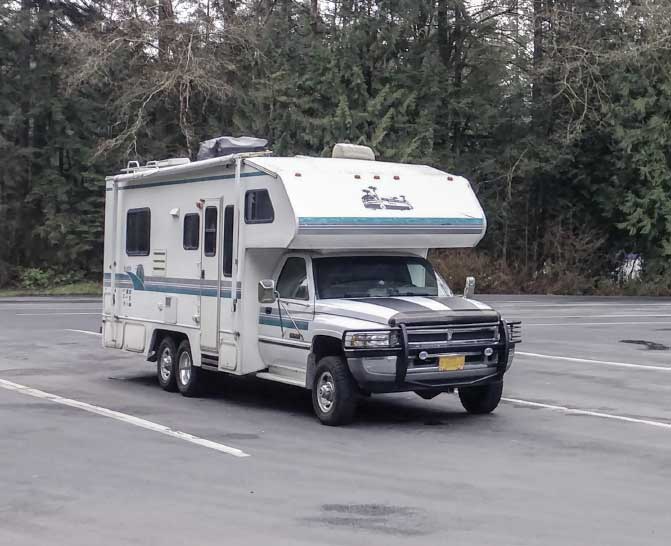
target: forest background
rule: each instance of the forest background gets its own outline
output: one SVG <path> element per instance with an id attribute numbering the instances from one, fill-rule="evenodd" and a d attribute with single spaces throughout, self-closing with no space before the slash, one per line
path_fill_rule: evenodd
<path id="1" fill-rule="evenodd" d="M 334 143 L 344 141 L 372 146 L 381 160 L 428 164 L 470 178 L 487 212 L 489 232 L 477 251 L 434 251 L 432 259 L 455 286 L 468 274 L 477 275 L 481 291 L 671 295 L 671 1 L 655 0 L 1 0 L 0 13 L 0 285 L 36 291 L 88 281 L 87 290 L 96 290 L 102 274 L 104 176 L 119 171 L 127 161 L 196 156 L 199 141 L 223 134 L 266 137 L 277 154 L 329 154 Z"/>

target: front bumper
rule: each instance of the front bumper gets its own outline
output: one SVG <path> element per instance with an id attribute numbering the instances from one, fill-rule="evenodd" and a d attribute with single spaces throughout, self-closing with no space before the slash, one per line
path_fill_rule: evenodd
<path id="1" fill-rule="evenodd" d="M 405 341 L 400 349 L 369 351 L 345 351 L 350 371 L 362 390 L 373 393 L 416 391 L 449 391 L 459 387 L 482 385 L 501 381 L 505 373 L 511 367 L 517 341 L 511 341 L 509 326 L 502 322 L 501 327 L 502 336 L 497 343 L 480 344 L 471 346 L 461 346 L 455 350 L 435 349 L 412 346 Z M 452 371 L 441 371 L 438 366 L 438 357 L 459 354 L 466 356 L 466 363 L 463 369 Z M 428 353 L 428 358 L 421 362 L 418 355 L 422 352 Z M 485 349 L 490 349 L 494 352 L 489 358 L 485 354 Z"/>

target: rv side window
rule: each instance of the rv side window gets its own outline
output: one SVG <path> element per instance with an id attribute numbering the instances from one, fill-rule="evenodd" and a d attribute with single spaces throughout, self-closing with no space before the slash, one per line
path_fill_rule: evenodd
<path id="1" fill-rule="evenodd" d="M 277 289 L 281 298 L 285 299 L 308 300 L 309 298 L 308 284 L 305 259 L 294 257 L 287 260 L 280 274 L 277 285 Z"/>
<path id="2" fill-rule="evenodd" d="M 251 190 L 246 192 L 245 199 L 245 221 L 248 224 L 263 223 L 272 223 L 274 220 L 274 209 L 269 194 L 267 190 Z"/>
<path id="3" fill-rule="evenodd" d="M 192 213 L 190 214 L 186 214 L 184 218 L 183 239 L 183 248 L 186 250 L 196 250 L 199 248 L 200 226 L 200 215 L 196 213 Z"/>
<path id="4" fill-rule="evenodd" d="M 223 265 L 223 275 L 227 277 L 232 277 L 233 249 L 234 215 L 234 206 L 226 206 L 224 214 L 224 222 Z"/>
<path id="5" fill-rule="evenodd" d="M 132 209 L 127 211 L 126 234 L 126 253 L 130 256 L 149 256 L 150 246 L 151 216 L 150 209 L 145 208 L 143 209 Z"/>
<path id="6" fill-rule="evenodd" d="M 205 209 L 204 224 L 204 255 L 210 257 L 216 255 L 217 231 L 217 222 L 218 214 L 217 207 L 208 207 Z"/>

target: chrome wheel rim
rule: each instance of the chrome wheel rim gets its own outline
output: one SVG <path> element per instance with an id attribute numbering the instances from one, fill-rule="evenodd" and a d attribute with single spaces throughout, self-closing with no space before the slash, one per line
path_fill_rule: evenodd
<path id="1" fill-rule="evenodd" d="M 179 373 L 180 381 L 182 385 L 187 385 L 190 380 L 192 363 L 191 362 L 191 357 L 189 353 L 185 351 L 180 355 L 179 360 Z"/>
<path id="2" fill-rule="evenodd" d="M 170 348 L 166 347 L 161 355 L 160 362 L 160 375 L 163 382 L 169 382 L 173 369 L 173 356 L 172 352 Z"/>
<path id="3" fill-rule="evenodd" d="M 321 374 L 317 386 L 317 400 L 319 407 L 322 412 L 327 413 L 332 409 L 335 399 L 335 382 L 331 373 L 327 371 Z"/>

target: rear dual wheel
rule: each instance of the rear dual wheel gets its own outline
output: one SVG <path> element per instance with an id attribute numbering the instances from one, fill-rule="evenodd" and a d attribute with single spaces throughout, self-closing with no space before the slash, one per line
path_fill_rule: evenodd
<path id="1" fill-rule="evenodd" d="M 185 396 L 189 397 L 199 395 L 204 378 L 202 368 L 193 366 L 193 360 L 189 342 L 185 339 L 177 347 L 173 338 L 169 336 L 163 339 L 159 346 L 157 358 L 157 376 L 159 385 L 165 390 L 171 392 L 179 391 Z"/>
<path id="2" fill-rule="evenodd" d="M 159 385 L 165 390 L 171 392 L 177 391 L 177 386 L 175 376 L 175 364 L 177 356 L 177 349 L 172 337 L 164 337 L 159 345 L 157 357 L 157 376 Z"/>
<path id="3" fill-rule="evenodd" d="M 176 374 L 176 385 L 181 394 L 187 397 L 192 397 L 196 396 L 201 392 L 204 379 L 203 377 L 204 373 L 202 369 L 193 365 L 193 360 L 189 342 L 185 340 L 181 342 L 177 351 Z"/>

